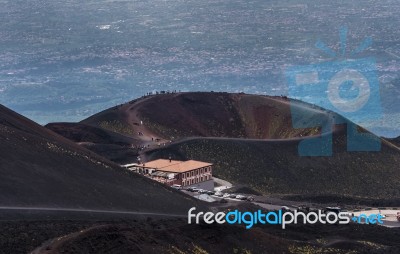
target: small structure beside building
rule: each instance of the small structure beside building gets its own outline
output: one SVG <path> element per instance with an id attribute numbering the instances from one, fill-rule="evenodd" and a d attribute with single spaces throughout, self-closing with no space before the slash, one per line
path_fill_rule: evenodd
<path id="1" fill-rule="evenodd" d="M 182 161 L 167 159 L 159 159 L 157 160 L 151 161 L 144 163 L 123 165 L 127 168 L 138 173 L 145 175 L 152 179 L 170 186 L 174 185 L 180 185 L 185 188 L 190 187 L 196 187 L 208 190 L 213 190 L 214 186 L 212 175 L 212 164 L 210 163 L 192 160 Z"/>

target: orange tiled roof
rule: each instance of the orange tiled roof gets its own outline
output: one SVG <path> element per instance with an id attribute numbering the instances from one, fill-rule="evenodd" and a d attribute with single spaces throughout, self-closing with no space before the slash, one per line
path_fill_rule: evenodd
<path id="1" fill-rule="evenodd" d="M 177 173 L 190 171 L 196 169 L 213 165 L 210 163 L 192 160 L 184 161 L 178 161 L 174 160 L 170 161 L 165 159 L 158 159 L 158 160 L 147 162 L 143 164 L 141 164 L 138 166 L 149 168 L 154 168 L 160 171 L 171 172 Z"/>
<path id="2" fill-rule="evenodd" d="M 181 161 L 172 160 L 171 163 L 169 160 L 163 159 L 159 159 L 157 160 L 156 160 L 144 163 L 145 164 L 139 164 L 139 166 L 149 168 L 153 168 L 158 169 L 169 166 L 177 164 L 183 162 Z"/>

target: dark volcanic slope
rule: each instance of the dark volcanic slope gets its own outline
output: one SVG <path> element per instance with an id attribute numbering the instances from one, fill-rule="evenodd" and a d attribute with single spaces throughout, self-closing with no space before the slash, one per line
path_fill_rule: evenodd
<path id="1" fill-rule="evenodd" d="M 113 144 L 117 145 L 126 146 L 137 143 L 139 143 L 139 141 L 130 137 L 125 136 L 115 132 L 109 131 L 105 129 L 95 127 L 83 124 L 75 123 L 51 123 L 44 126 L 47 128 L 58 134 L 59 134 L 75 142 L 84 143 L 107 144 Z"/>
<path id="2" fill-rule="evenodd" d="M 284 230 L 277 226 L 257 226 L 249 230 L 242 227 L 230 225 L 188 225 L 186 220 L 155 220 L 151 221 L 134 223 L 128 222 L 117 224 L 100 223 L 84 228 L 80 225 L 68 224 L 68 232 L 78 227 L 75 232 L 59 236 L 36 250 L 38 254 L 72 253 L 77 254 L 82 253 L 87 254 L 110 253 L 132 253 L 157 254 L 161 253 L 178 254 L 187 253 L 196 254 L 219 253 L 238 254 L 261 253 L 276 254 L 289 253 L 294 254 L 315 253 L 334 254 L 357 253 L 373 253 L 378 254 L 399 253 L 400 247 L 397 239 L 400 234 L 400 229 L 391 229 L 373 225 L 358 225 L 354 224 L 329 226 L 320 224 L 314 225 L 291 225 Z M 61 227 L 56 223 L 45 222 L 40 224 L 40 230 L 34 234 L 40 237 L 45 234 L 49 235 Z M 10 230 L 20 240 L 25 243 L 23 236 L 17 234 L 20 228 L 27 230 L 33 227 L 19 224 L 19 228 Z M 0 225 L 7 229 L 11 228 L 5 222 Z M 52 230 L 45 231 L 45 225 Z"/>
<path id="3" fill-rule="evenodd" d="M 187 137 L 224 137 L 270 139 L 282 139 L 315 135 L 320 132 L 319 128 L 297 129 L 292 128 L 292 121 L 289 101 L 287 98 L 263 96 L 240 94 L 216 93 L 204 93 L 197 92 L 193 93 L 162 94 L 144 97 L 103 111 L 78 123 L 60 123 L 48 124 L 46 127 L 65 137 L 77 142 L 96 153 L 120 164 L 131 162 L 136 158 L 142 147 L 149 149 L 158 147 L 171 141 Z M 313 121 L 317 118 L 329 121 L 327 111 L 321 111 L 319 115 L 315 113 L 315 109 L 307 104 L 298 103 L 303 116 L 302 121 Z"/>
<path id="4" fill-rule="evenodd" d="M 131 162 L 133 158 L 137 158 L 138 150 L 134 148 L 139 146 L 143 143 L 139 140 L 122 134 L 98 127 L 77 123 L 49 123 L 45 127 L 66 138 L 77 143 L 82 146 L 110 160 L 117 162 L 121 164 Z"/>
<path id="5" fill-rule="evenodd" d="M 150 131 L 158 136 L 169 140 L 192 136 L 215 137 L 258 138 L 286 138 L 313 135 L 318 132 L 318 128 L 304 129 L 293 129 L 292 125 L 289 101 L 284 98 L 241 94 L 215 93 L 199 93 L 188 93 L 168 94 L 152 96 L 140 99 L 106 110 L 84 120 L 80 123 L 106 128 L 113 131 L 129 135 L 135 135 L 138 128 L 135 124 L 141 120 Z M 310 107 L 305 107 L 304 111 L 311 111 Z"/>
<path id="6" fill-rule="evenodd" d="M 0 106 L 0 169 L 1 176 L 0 181 L 0 206 L 51 207 L 118 210 L 141 211 L 172 213 L 185 213 L 187 208 L 193 205 L 194 201 L 188 199 L 184 196 L 177 192 L 147 179 L 124 170 L 79 146 L 4 107 Z"/>
<path id="7" fill-rule="evenodd" d="M 396 198 L 400 195 L 400 171 L 398 167 L 400 159 L 400 153 L 398 149 L 384 143 L 381 152 L 347 152 L 345 148 L 345 136 L 339 132 L 334 135 L 334 154 L 330 157 L 302 157 L 298 155 L 297 145 L 299 141 L 256 141 L 209 138 L 197 138 L 175 143 L 167 147 L 147 152 L 147 159 L 165 158 L 171 154 L 174 159 L 194 159 L 208 161 L 214 163 L 214 174 L 231 182 L 245 184 L 261 192 L 269 194 L 301 194 L 346 196 L 389 199 Z"/>
<path id="8" fill-rule="evenodd" d="M 399 149 L 384 140 L 381 152 L 346 152 L 347 136 L 345 125 L 336 126 L 334 130 L 334 155 L 330 157 L 300 157 L 298 151 L 299 140 L 320 134 L 320 128 L 294 129 L 292 125 L 291 105 L 296 107 L 300 123 L 317 122 L 329 123 L 339 115 L 299 101 L 290 101 L 286 98 L 240 94 L 216 93 L 180 93 L 145 97 L 101 112 L 83 121 L 84 124 L 105 128 L 135 137 L 137 131 L 140 127 L 144 134 L 175 141 L 170 145 L 145 152 L 148 160 L 172 155 L 181 159 L 195 159 L 213 162 L 215 166 L 214 174 L 231 181 L 248 185 L 264 193 L 285 194 L 342 195 L 357 197 L 382 198 L 397 198 L 400 194 Z M 348 125 L 362 129 L 349 121 Z M 141 120 L 144 125 L 137 125 Z"/>

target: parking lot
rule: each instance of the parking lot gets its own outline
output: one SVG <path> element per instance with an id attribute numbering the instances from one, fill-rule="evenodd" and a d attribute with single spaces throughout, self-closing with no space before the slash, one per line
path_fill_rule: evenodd
<path id="1" fill-rule="evenodd" d="M 253 201 L 254 197 L 249 195 L 245 195 L 232 193 L 223 193 L 219 191 L 210 191 L 194 188 L 190 188 L 190 187 L 186 189 L 179 189 L 186 194 L 200 199 L 204 201 L 211 202 L 221 202 L 227 201 L 225 202 L 232 201 L 238 202 L 241 201 Z M 209 198 L 205 196 L 209 196 L 211 198 Z"/>

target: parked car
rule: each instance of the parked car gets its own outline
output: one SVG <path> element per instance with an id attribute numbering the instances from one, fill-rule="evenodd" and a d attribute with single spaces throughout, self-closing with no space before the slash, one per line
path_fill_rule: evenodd
<path id="1" fill-rule="evenodd" d="M 187 191 L 193 192 L 197 192 L 199 190 L 195 187 L 190 187 L 186 189 L 188 190 Z"/>
<path id="2" fill-rule="evenodd" d="M 170 187 L 177 189 L 177 190 L 181 190 L 182 188 L 182 186 L 177 184 L 174 184 Z"/>
<path id="3" fill-rule="evenodd" d="M 199 189 L 198 188 L 198 193 L 203 194 L 207 193 L 207 190 Z"/>
<path id="4" fill-rule="evenodd" d="M 342 209 L 341 214 L 350 218 L 353 217 L 353 213 L 350 212 L 346 210 L 343 210 Z"/>
<path id="5" fill-rule="evenodd" d="M 326 207 L 325 210 L 325 214 L 333 213 L 338 214 L 341 212 L 341 208 L 339 207 Z"/>
<path id="6" fill-rule="evenodd" d="M 236 195 L 236 197 L 234 198 L 241 200 L 245 200 L 248 198 L 246 196 L 242 195 Z"/>
<path id="7" fill-rule="evenodd" d="M 306 206 L 299 206 L 296 210 L 300 212 L 307 213 L 310 211 L 310 208 Z"/>
<path id="8" fill-rule="evenodd" d="M 254 201 L 254 197 L 252 196 L 248 196 L 247 199 L 247 201 Z"/>
<path id="9" fill-rule="evenodd" d="M 213 191 L 207 191 L 207 194 L 212 195 L 213 195 L 217 192 Z"/>
<path id="10" fill-rule="evenodd" d="M 216 191 L 214 195 L 218 197 L 222 197 L 224 194 L 222 192 L 218 191 L 217 192 Z"/>
<path id="11" fill-rule="evenodd" d="M 223 196 L 225 198 L 234 198 L 237 196 L 234 194 L 225 193 Z"/>

